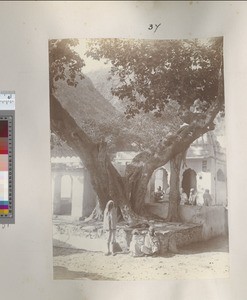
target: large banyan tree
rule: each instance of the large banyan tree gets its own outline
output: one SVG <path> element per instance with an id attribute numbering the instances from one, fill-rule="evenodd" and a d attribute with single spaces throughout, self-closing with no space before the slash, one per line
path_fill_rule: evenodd
<path id="1" fill-rule="evenodd" d="M 97 123 L 95 114 L 83 113 L 87 109 L 83 101 L 84 89 L 79 87 L 81 82 L 87 80 L 83 73 L 85 61 L 76 50 L 79 40 L 51 40 L 49 45 L 50 65 L 50 98 L 51 130 L 58 138 L 67 143 L 81 159 L 90 174 L 91 182 L 99 200 L 99 210 L 103 210 L 108 199 L 114 199 L 119 207 L 123 217 L 128 222 L 137 222 L 144 218 L 143 206 L 149 180 L 155 170 L 170 161 L 171 168 L 169 206 L 168 221 L 179 221 L 178 207 L 179 199 L 179 175 L 182 161 L 188 148 L 198 137 L 215 128 L 214 120 L 218 114 L 224 112 L 223 63 L 223 38 L 212 38 L 205 40 L 141 40 L 119 39 L 97 39 L 89 41 L 86 56 L 99 61 L 103 60 L 110 65 L 109 80 L 114 81 L 111 91 L 111 95 L 123 103 L 123 114 L 113 113 L 112 108 L 98 105 L 96 114 L 99 114 L 102 107 L 102 121 Z M 121 146 L 120 138 L 136 145 L 141 145 L 131 163 L 126 166 L 125 176 L 121 176 L 112 163 L 111 154 L 119 149 L 113 147 L 112 142 Z M 74 104 L 74 94 L 69 92 L 65 103 L 61 99 L 58 92 L 59 82 L 63 82 L 81 96 L 81 100 L 76 104 L 78 109 L 70 109 Z M 96 135 L 97 130 L 101 133 Z M 122 133 L 127 130 L 127 134 Z"/>

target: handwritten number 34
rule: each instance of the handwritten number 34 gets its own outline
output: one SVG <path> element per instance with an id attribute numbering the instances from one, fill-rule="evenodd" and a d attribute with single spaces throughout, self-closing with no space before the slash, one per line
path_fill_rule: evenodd
<path id="1" fill-rule="evenodd" d="M 154 32 L 156 32 L 158 28 L 161 24 L 160 22 L 160 24 L 156 25 L 158 24 L 150 24 L 148 28 L 148 30 L 153 30 L 154 28 Z"/>

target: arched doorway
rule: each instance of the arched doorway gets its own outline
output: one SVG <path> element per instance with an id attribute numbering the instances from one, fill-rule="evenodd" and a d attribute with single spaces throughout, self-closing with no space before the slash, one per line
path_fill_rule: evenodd
<path id="1" fill-rule="evenodd" d="M 182 187 L 184 191 L 187 195 L 189 198 L 190 189 L 193 188 L 196 190 L 197 190 L 197 184 L 196 173 L 195 171 L 191 169 L 188 169 L 184 171 L 183 176 L 182 183 Z"/>
<path id="2" fill-rule="evenodd" d="M 168 173 L 166 169 L 165 168 L 161 168 L 157 170 L 155 174 L 155 184 L 154 188 L 156 192 L 160 186 L 164 192 L 165 192 L 169 186 L 168 181 Z"/>

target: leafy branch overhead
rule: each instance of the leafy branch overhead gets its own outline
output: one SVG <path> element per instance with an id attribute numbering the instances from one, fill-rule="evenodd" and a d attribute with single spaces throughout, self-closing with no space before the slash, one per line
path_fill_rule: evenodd
<path id="1" fill-rule="evenodd" d="M 49 52 L 50 74 L 50 88 L 54 90 L 54 82 L 61 80 L 65 80 L 69 86 L 76 86 L 78 83 L 77 78 L 83 79 L 82 69 L 85 64 L 83 60 L 77 52 L 72 49 L 80 43 L 77 39 L 64 39 L 62 40 L 49 40 Z"/>
<path id="2" fill-rule="evenodd" d="M 203 41 L 199 40 L 140 40 L 110 39 L 92 40 L 90 49 L 86 54 L 96 59 L 107 59 L 112 63 L 111 74 L 119 77 L 119 85 L 112 90 L 113 95 L 117 95 L 120 99 L 129 101 L 125 112 L 128 117 L 132 117 L 141 112 L 153 112 L 159 117 L 165 109 L 167 105 L 171 100 L 176 101 L 179 105 L 181 115 L 187 122 L 191 116 L 187 112 L 206 112 L 209 107 L 214 101 L 218 101 L 223 111 L 223 92 L 219 99 L 219 77 L 222 82 L 224 80 L 218 76 L 222 66 L 223 57 L 222 48 L 223 38 L 211 38 L 213 39 Z"/>
<path id="3" fill-rule="evenodd" d="M 222 64 L 222 38 L 215 38 L 203 42 L 195 40 L 173 41 L 110 39 L 91 40 L 86 55 L 98 60 L 107 59 L 111 67 L 112 86 L 105 78 L 101 79 L 116 98 L 122 100 L 126 118 L 103 99 L 99 101 L 102 95 L 94 95 L 95 101 L 89 91 L 94 87 L 83 74 L 84 60 L 74 49 L 79 44 L 79 40 L 50 40 L 50 68 L 51 90 L 60 92 L 59 99 L 67 93 L 67 99 L 72 98 L 68 95 L 73 95 L 74 103 L 72 107 L 67 100 L 65 106 L 75 118 L 76 122 L 97 142 L 103 138 L 108 142 L 109 149 L 113 152 L 119 150 L 134 150 L 139 151 L 154 147 L 160 139 L 169 132 L 173 134 L 183 122 L 190 124 L 194 120 L 202 120 L 206 118 L 209 106 L 217 100 L 219 111 L 223 110 L 223 92 L 219 95 L 219 82 L 222 81 L 223 90 L 223 77 L 218 77 Z M 156 122 L 153 116 L 160 117 Z M 66 81 L 67 87 L 61 83 Z M 150 126 L 150 121 L 155 126 Z"/>

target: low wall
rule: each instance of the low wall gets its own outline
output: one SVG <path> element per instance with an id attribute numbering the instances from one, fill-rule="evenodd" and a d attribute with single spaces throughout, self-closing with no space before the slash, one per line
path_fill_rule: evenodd
<path id="1" fill-rule="evenodd" d="M 163 202 L 165 203 L 151 203 L 145 204 L 145 209 L 153 214 L 165 219 L 168 215 L 168 206 L 169 206 L 168 202 Z"/>
<path id="2" fill-rule="evenodd" d="M 90 251 L 100 251 L 107 252 L 105 235 L 102 229 L 102 223 L 90 225 L 86 225 L 82 223 L 74 222 L 66 222 L 62 220 L 56 220 L 53 224 L 53 246 L 60 247 L 78 249 L 82 249 Z M 181 246 L 200 241 L 202 240 L 202 225 L 197 224 L 169 223 L 158 223 L 152 222 L 152 224 L 155 228 L 156 235 L 158 236 L 160 243 L 160 254 L 163 254 L 169 251 L 177 253 L 177 246 Z M 132 236 L 133 229 L 125 225 L 118 224 L 116 232 L 116 239 L 120 246 L 123 252 L 128 252 Z M 138 228 L 138 242 L 140 246 L 144 244 L 144 238 L 148 231 L 148 228 Z"/>
<path id="3" fill-rule="evenodd" d="M 181 218 L 183 222 L 187 222 L 197 224 L 202 224 L 202 237 L 205 241 L 213 237 L 226 234 L 228 225 L 227 222 L 227 213 L 224 207 L 220 206 L 190 206 L 184 205 L 179 208 Z"/>
<path id="4" fill-rule="evenodd" d="M 106 236 L 103 230 L 103 226 L 102 222 L 97 222 L 90 224 L 85 224 L 82 222 L 69 219 L 64 219 L 56 218 L 53 222 L 53 246 L 57 247 L 61 247 L 77 249 L 82 249 L 90 251 L 100 251 L 107 252 Z M 116 235 L 116 239 L 120 245 L 123 251 L 127 251 L 132 237 L 131 233 L 133 229 L 127 228 L 124 226 L 117 226 Z"/>
<path id="5" fill-rule="evenodd" d="M 207 240 L 214 237 L 227 234 L 228 230 L 227 217 L 227 213 L 226 209 L 222 206 L 197 206 L 183 205 L 179 207 L 179 212 L 182 222 L 187 223 L 199 224 L 202 225 L 202 239 Z M 163 218 L 166 218 L 168 214 L 168 203 L 153 203 L 149 204 L 146 204 L 146 208 L 152 213 Z"/>

